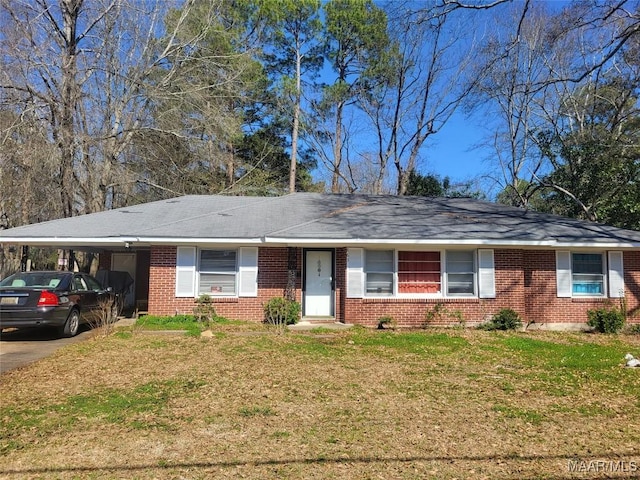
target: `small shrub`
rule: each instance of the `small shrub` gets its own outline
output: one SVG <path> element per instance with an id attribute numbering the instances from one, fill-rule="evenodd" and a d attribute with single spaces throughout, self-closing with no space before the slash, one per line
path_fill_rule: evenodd
<path id="1" fill-rule="evenodd" d="M 268 324 L 281 328 L 287 327 L 285 326 L 288 325 L 297 323 L 301 309 L 300 303 L 286 299 L 282 297 L 273 297 L 264 306 L 264 321 Z"/>
<path id="2" fill-rule="evenodd" d="M 522 321 L 518 313 L 509 308 L 505 308 L 494 314 L 490 321 L 479 326 L 478 328 L 491 331 L 496 330 L 516 330 L 522 328 Z"/>
<path id="3" fill-rule="evenodd" d="M 623 328 L 625 321 L 625 316 L 619 309 L 609 309 L 601 308 L 588 311 L 588 325 L 594 328 L 594 330 L 600 333 L 618 333 Z"/>
<path id="4" fill-rule="evenodd" d="M 392 316 L 383 316 L 378 319 L 378 324 L 377 328 L 379 329 L 383 329 L 388 328 L 395 329 L 396 325 L 396 321 L 394 320 Z"/>
<path id="5" fill-rule="evenodd" d="M 109 336 L 114 331 L 114 326 L 118 319 L 118 303 L 113 303 L 110 299 L 107 299 L 99 301 L 97 310 L 92 313 L 94 314 L 87 317 L 88 324 L 93 331 L 95 336 L 102 337 Z"/>
<path id="6" fill-rule="evenodd" d="M 633 335 L 640 335 L 640 324 L 635 324 L 633 325 L 629 325 L 626 331 L 626 333 Z"/>
<path id="7" fill-rule="evenodd" d="M 206 328 L 208 328 L 217 316 L 216 314 L 215 307 L 213 303 L 213 299 L 209 295 L 203 294 L 196 300 L 196 306 L 194 309 L 194 314 L 196 321 L 202 324 Z"/>
<path id="8" fill-rule="evenodd" d="M 445 323 L 449 323 L 450 320 L 456 320 L 458 326 L 463 327 L 465 326 L 465 320 L 461 311 L 459 310 L 451 310 L 441 303 L 437 303 L 432 309 L 427 310 L 425 317 L 425 326 L 435 323 L 438 324 Z"/>

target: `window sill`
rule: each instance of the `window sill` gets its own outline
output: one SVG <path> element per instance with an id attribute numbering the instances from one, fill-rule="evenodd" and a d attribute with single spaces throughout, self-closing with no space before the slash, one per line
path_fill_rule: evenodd
<path id="1" fill-rule="evenodd" d="M 583 302 L 608 302 L 612 300 L 608 297 L 600 295 L 598 296 L 575 296 L 571 297 L 572 302 L 578 303 Z"/>
<path id="2" fill-rule="evenodd" d="M 364 304 L 371 303 L 419 303 L 426 304 L 449 303 L 480 303 L 480 298 L 473 296 L 467 297 L 364 297 L 360 299 Z"/>
<path id="3" fill-rule="evenodd" d="M 209 295 L 210 300 L 211 299 L 212 303 L 237 303 L 240 297 L 236 296 L 217 296 Z M 198 297 L 197 297 L 193 299 L 195 300 L 193 301 L 197 303 Z"/>

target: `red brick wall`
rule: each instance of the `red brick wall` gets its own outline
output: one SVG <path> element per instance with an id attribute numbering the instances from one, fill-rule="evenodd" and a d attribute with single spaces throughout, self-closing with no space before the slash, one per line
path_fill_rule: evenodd
<path id="1" fill-rule="evenodd" d="M 615 298 L 558 298 L 556 292 L 555 251 L 525 251 L 525 282 L 526 320 L 540 324 L 551 324 L 560 322 L 569 323 L 583 323 L 587 321 L 587 312 L 591 309 L 608 307 L 609 306 L 620 307 L 621 301 Z M 627 310 L 631 321 L 640 321 L 640 252 L 624 252 L 624 261 Z"/>
<path id="2" fill-rule="evenodd" d="M 538 324 L 569 323 L 585 323 L 587 319 L 587 310 L 604 307 L 611 303 L 611 299 L 603 298 L 557 298 L 556 263 L 556 256 L 555 251 L 525 251 L 524 260 L 525 278 L 527 279 L 525 283 L 526 320 Z"/>
<path id="3" fill-rule="evenodd" d="M 585 323 L 587 318 L 587 310 L 604 306 L 612 302 L 618 303 L 616 299 L 585 299 L 557 298 L 556 291 L 555 251 L 537 250 L 499 249 L 494 251 L 495 267 L 496 298 L 492 299 L 350 299 L 346 298 L 346 248 L 337 248 L 335 257 L 336 277 L 336 320 L 376 327 L 381 316 L 392 316 L 401 327 L 419 327 L 425 325 L 428 312 L 440 311 L 440 315 L 434 315 L 430 324 L 458 324 L 458 311 L 468 325 L 478 324 L 504 308 L 511 308 L 517 311 L 527 323 L 546 324 L 562 322 Z M 258 268 L 258 297 L 215 299 L 216 313 L 229 318 L 257 321 L 262 321 L 262 306 L 271 297 L 284 295 L 287 279 L 288 255 L 286 247 L 259 247 Z M 194 299 L 175 297 L 175 271 L 176 247 L 152 247 L 151 252 L 149 314 L 168 315 L 193 312 Z M 625 252 L 624 257 L 628 309 L 640 322 L 640 252 Z M 302 249 L 296 249 L 296 299 L 301 302 Z"/>
<path id="4" fill-rule="evenodd" d="M 170 315 L 187 312 L 186 307 L 181 304 L 189 302 L 189 308 L 193 308 L 193 299 L 187 299 L 175 298 L 175 287 L 176 271 L 177 247 L 165 247 L 159 246 L 151 248 L 150 257 L 149 284 L 149 301 L 148 310 L 149 314 L 158 315 Z"/>
<path id="5" fill-rule="evenodd" d="M 479 324 L 503 308 L 512 308 L 523 316 L 525 312 L 524 295 L 524 275 L 521 267 L 523 255 L 522 250 L 495 250 L 494 255 L 495 267 L 496 299 L 462 298 L 435 299 L 400 299 L 396 298 L 382 299 L 345 299 L 345 320 L 349 323 L 356 323 L 369 326 L 377 326 L 379 317 L 390 316 L 402 327 L 421 327 L 427 325 L 437 326 L 458 324 L 461 317 L 467 325 Z M 428 312 L 432 314 L 428 320 L 427 316 Z"/>
<path id="6" fill-rule="evenodd" d="M 584 324 L 587 320 L 587 310 L 620 304 L 618 299 L 594 299 L 558 298 L 556 290 L 556 266 L 555 251 L 505 250 L 495 250 L 495 267 L 496 299 L 345 299 L 345 314 L 340 320 L 376 327 L 381 316 L 392 316 L 400 326 L 417 327 L 425 325 L 428 311 L 433 314 L 429 320 L 429 325 L 458 324 L 459 313 L 467 324 L 473 325 L 489 318 L 503 308 L 512 308 L 520 314 L 524 321 L 539 324 L 570 323 Z M 624 257 L 626 296 L 630 322 L 640 322 L 640 252 L 625 252 Z"/>
<path id="7" fill-rule="evenodd" d="M 226 298 L 213 298 L 217 314 L 229 318 L 241 320 L 262 321 L 263 317 L 263 304 L 272 297 L 283 296 L 287 281 L 288 251 L 286 247 L 280 248 L 274 248 L 265 247 L 259 249 L 258 264 L 258 297 Z M 191 314 L 195 305 L 194 298 L 175 298 L 175 269 L 177 251 L 176 247 L 152 247 L 151 251 L 149 291 L 149 314 L 160 315 Z M 296 299 L 300 302 L 300 275 L 296 280 Z M 300 271 L 300 255 L 297 254 L 297 270 Z"/>

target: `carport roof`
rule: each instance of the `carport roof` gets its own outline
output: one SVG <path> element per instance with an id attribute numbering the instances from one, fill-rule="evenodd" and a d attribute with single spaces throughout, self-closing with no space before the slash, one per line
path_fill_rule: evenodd
<path id="1" fill-rule="evenodd" d="M 131 245 L 246 244 L 256 243 L 278 245 L 441 244 L 512 246 L 572 246 L 622 248 L 640 248 L 640 232 L 529 211 L 474 199 L 302 193 L 276 197 L 186 196 L 8 229 L 0 232 L 0 242 L 10 244 L 46 245 L 65 247 L 103 247 Z"/>

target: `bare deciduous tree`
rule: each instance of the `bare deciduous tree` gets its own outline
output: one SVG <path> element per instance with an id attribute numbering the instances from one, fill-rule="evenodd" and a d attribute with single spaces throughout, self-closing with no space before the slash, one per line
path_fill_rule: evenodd
<path id="1" fill-rule="evenodd" d="M 429 138 L 437 134 L 449 120 L 464 99 L 468 95 L 477 79 L 469 76 L 469 69 L 474 47 L 473 38 L 463 36 L 463 18 L 452 13 L 442 14 L 442 6 L 436 4 L 414 10 L 415 2 L 393 3 L 389 12 L 395 49 L 390 59 L 390 75 L 387 82 L 379 83 L 377 87 L 362 92 L 360 105 L 369 118 L 374 128 L 377 151 L 375 156 L 378 170 L 374 190 L 381 191 L 389 164 L 395 168 L 396 194 L 405 195 L 409 174 L 417 168 L 419 159 L 424 156 L 424 147 Z"/>
<path id="2" fill-rule="evenodd" d="M 523 17 L 521 5 L 516 5 L 496 15 L 495 28 L 486 39 L 476 58 L 477 70 L 483 73 L 470 103 L 480 107 L 485 120 L 485 128 L 489 129 L 489 141 L 495 152 L 494 165 L 496 169 L 495 181 L 503 191 L 502 200 L 525 208 L 538 188 L 535 178 L 543 167 L 542 158 L 536 143 L 536 133 L 541 127 L 544 108 L 552 101 L 546 90 L 537 87 L 550 79 L 556 63 L 565 60 L 554 44 L 550 44 L 546 29 L 553 17 L 543 5 L 536 5 L 528 9 L 527 15 Z M 509 27 L 520 21 L 518 31 Z"/>
<path id="3" fill-rule="evenodd" d="M 20 124 L 32 119 L 43 133 L 45 141 L 56 146 L 57 151 L 49 163 L 50 175 L 39 179 L 39 185 L 49 182 L 55 183 L 58 209 L 53 216 L 69 216 L 97 211 L 127 203 L 136 192 L 136 185 L 149 181 L 154 176 L 131 167 L 147 149 L 140 149 L 141 143 L 152 142 L 160 135 L 181 140 L 200 135 L 201 156 L 209 155 L 214 137 L 222 138 L 231 129 L 235 135 L 240 128 L 236 112 L 229 112 L 229 99 L 241 73 L 231 71 L 234 66 L 228 59 L 239 56 L 226 51 L 223 59 L 202 55 L 198 45 L 216 35 L 212 28 L 220 25 L 221 1 L 179 3 L 130 0 L 61 0 L 51 3 L 46 0 L 18 2 L 2 0 L 0 10 L 3 20 L 3 35 L 0 41 L 0 51 L 4 63 L 0 78 L 4 108 L 13 114 L 13 130 Z M 187 106 L 196 104 L 199 110 L 196 116 L 209 122 L 207 137 L 202 135 L 202 123 L 189 127 L 184 123 L 190 114 Z M 214 82 L 225 83 L 224 92 L 216 98 L 204 93 L 211 90 Z M 202 72 L 226 72 L 211 78 L 192 77 L 197 68 Z M 156 116 L 158 104 L 173 102 L 162 118 Z M 19 179 L 28 190 L 35 188 L 24 183 L 27 177 Z M 178 189 L 167 183 L 164 187 L 179 193 Z M 8 137 L 10 129 L 3 129 L 3 139 Z M 197 16 L 201 23 L 195 24 L 191 19 Z M 165 161 L 174 151 L 166 152 Z"/>

